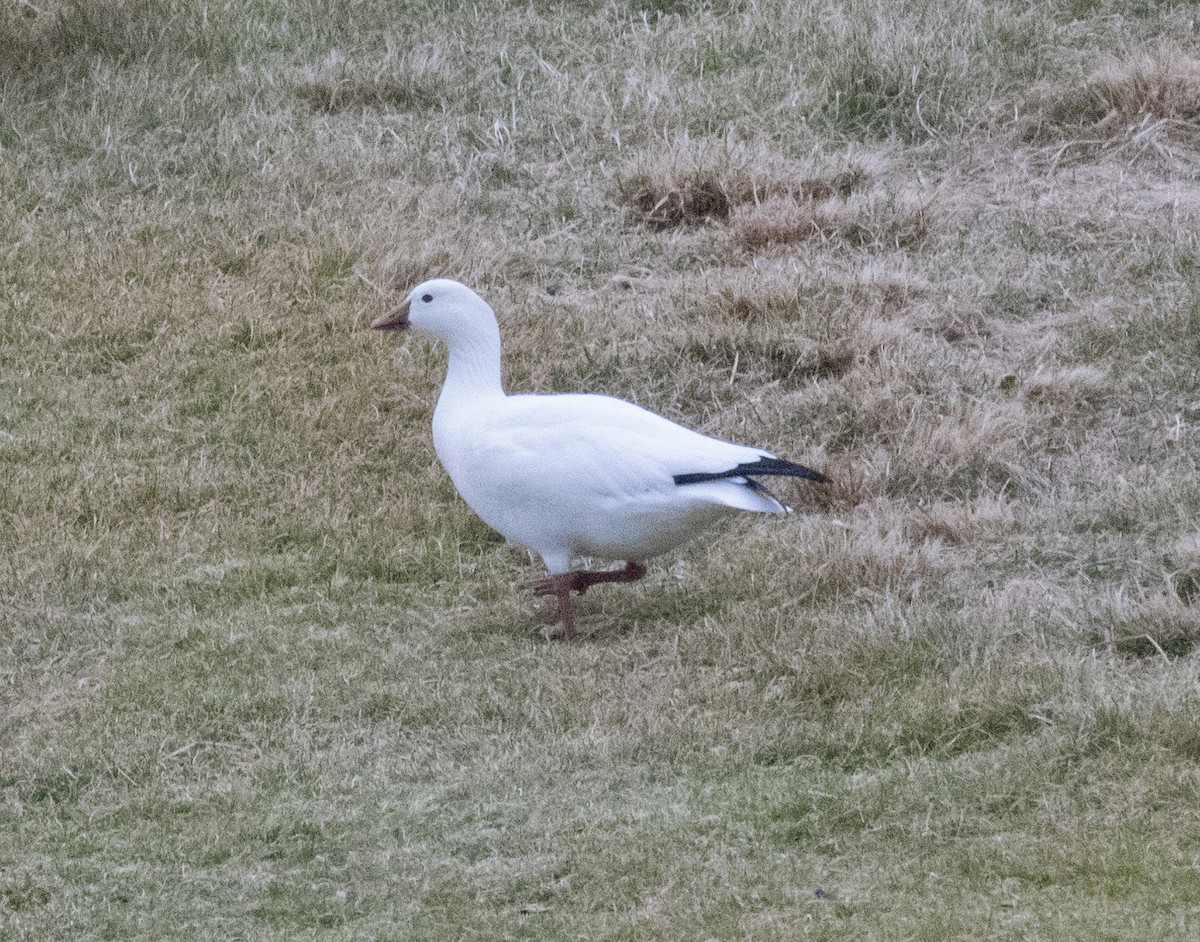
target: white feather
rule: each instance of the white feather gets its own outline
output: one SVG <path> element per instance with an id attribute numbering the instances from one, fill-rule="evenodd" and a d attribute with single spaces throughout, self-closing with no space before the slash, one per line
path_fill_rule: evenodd
<path id="1" fill-rule="evenodd" d="M 505 395 L 500 382 L 500 335 L 493 310 L 468 287 L 440 278 L 415 287 L 406 301 L 410 325 L 434 333 L 447 343 L 450 354 L 447 376 L 433 417 L 434 448 L 462 497 L 483 520 L 511 541 L 538 552 L 552 574 L 568 572 L 572 559 L 583 555 L 637 561 L 672 550 L 697 534 L 700 529 L 735 511 L 782 513 L 788 509 L 744 477 L 732 477 L 678 485 L 675 475 L 727 473 L 741 465 L 772 457 L 770 453 L 704 436 L 623 400 L 597 395 Z"/>

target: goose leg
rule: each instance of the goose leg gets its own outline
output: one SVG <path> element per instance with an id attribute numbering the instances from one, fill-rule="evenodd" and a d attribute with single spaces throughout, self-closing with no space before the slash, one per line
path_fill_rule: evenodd
<path id="1" fill-rule="evenodd" d="M 572 641 L 575 637 L 575 631 L 573 611 L 573 605 L 571 597 L 571 585 L 565 581 L 562 586 L 556 590 L 559 603 L 560 618 L 563 626 L 562 637 L 564 641 Z"/>
<path id="2" fill-rule="evenodd" d="M 560 616 L 563 623 L 563 640 L 572 640 L 575 636 L 572 599 L 570 595 L 572 591 L 584 594 L 591 585 L 612 582 L 633 582 L 642 578 L 646 572 L 645 567 L 638 562 L 628 561 L 624 569 L 598 572 L 579 570 L 555 575 L 533 584 L 532 588 L 535 596 L 555 595 L 559 601 Z"/>

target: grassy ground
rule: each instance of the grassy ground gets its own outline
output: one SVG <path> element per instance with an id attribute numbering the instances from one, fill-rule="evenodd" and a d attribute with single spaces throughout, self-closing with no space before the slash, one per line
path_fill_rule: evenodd
<path id="1" fill-rule="evenodd" d="M 1034 5 L 979 0 L 533 3 L 485 7 L 444 2 L 0 0 L 0 935 L 7 939 L 1193 939 L 1200 935 L 1200 440 L 1200 35 L 1189 3 L 1111 0 Z M 645 583 L 590 593 L 580 604 L 581 643 L 547 643 L 553 613 L 519 587 L 540 573 L 458 502 L 433 456 L 428 427 L 444 354 L 415 337 L 399 345 L 365 326 L 419 278 L 436 272 L 471 282 L 501 313 L 510 389 L 603 391 L 823 469 L 835 485 L 787 491 L 793 518 L 744 520 L 654 565 Z"/>

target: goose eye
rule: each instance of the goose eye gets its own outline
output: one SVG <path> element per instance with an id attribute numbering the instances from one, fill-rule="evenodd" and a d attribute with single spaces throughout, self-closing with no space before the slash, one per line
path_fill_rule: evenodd
<path id="1" fill-rule="evenodd" d="M 433 296 L 430 294 L 424 294 L 421 298 L 422 302 L 427 303 L 431 302 L 433 300 Z"/>

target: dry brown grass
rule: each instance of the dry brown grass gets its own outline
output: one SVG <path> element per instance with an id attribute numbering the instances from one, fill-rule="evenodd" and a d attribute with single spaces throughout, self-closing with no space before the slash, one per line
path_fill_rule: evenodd
<path id="1" fill-rule="evenodd" d="M 1090 147 L 1147 153 L 1161 148 L 1166 141 L 1192 139 L 1200 132 L 1200 59 L 1191 53 L 1175 47 L 1163 47 L 1154 53 L 1122 58 L 1111 57 L 1081 85 L 1069 88 L 1044 83 L 1030 90 L 1025 97 L 1025 113 L 1018 124 L 1026 140 L 1051 142 L 1067 134 L 1073 151 Z"/>
<path id="2" fill-rule="evenodd" d="M 913 248 L 926 238 L 936 213 L 930 194 L 888 190 L 877 180 L 887 161 L 869 158 L 839 170 L 827 170 L 786 159 L 768 149 L 727 141 L 722 148 L 694 146 L 687 141 L 649 160 L 643 160 L 621 180 L 619 190 L 637 222 L 659 231 L 708 222 L 728 222 L 730 240 L 739 250 L 754 253 L 778 251 L 808 240 L 833 241 L 882 251 Z"/>
<path id="3" fill-rule="evenodd" d="M 621 199 L 630 206 L 639 222 L 659 231 L 711 220 L 725 221 L 740 207 L 774 199 L 789 199 L 802 203 L 825 202 L 835 198 L 845 199 L 868 183 L 867 170 L 857 166 L 821 175 L 766 150 L 728 142 L 723 148 L 695 147 L 686 142 L 641 163 L 620 181 Z"/>
<path id="4" fill-rule="evenodd" d="M 710 219 L 723 220 L 728 218 L 732 206 L 742 189 L 735 180 L 732 184 L 735 188 L 732 198 L 730 192 L 731 183 L 713 172 L 693 170 L 675 174 L 668 179 L 660 179 L 649 176 L 635 176 L 622 183 L 622 195 L 646 225 L 658 229 L 667 229 L 686 224 L 696 224 Z"/>
<path id="5" fill-rule="evenodd" d="M 1166 122 L 1172 130 L 1194 134 L 1200 131 L 1200 58 L 1180 50 L 1166 49 L 1155 54 L 1124 61 L 1113 61 L 1091 79 L 1088 86 L 1105 112 L 1095 126 L 1102 133 L 1117 133 L 1132 125 L 1141 125 L 1147 120 Z"/>
<path id="6" fill-rule="evenodd" d="M 928 236 L 934 213 L 925 202 L 915 197 L 874 196 L 866 195 L 843 198 L 772 198 L 757 204 L 743 206 L 732 216 L 731 225 L 736 243 L 746 251 L 759 252 L 783 249 L 808 240 L 841 241 L 853 246 L 868 246 L 883 250 L 913 248 Z"/>

